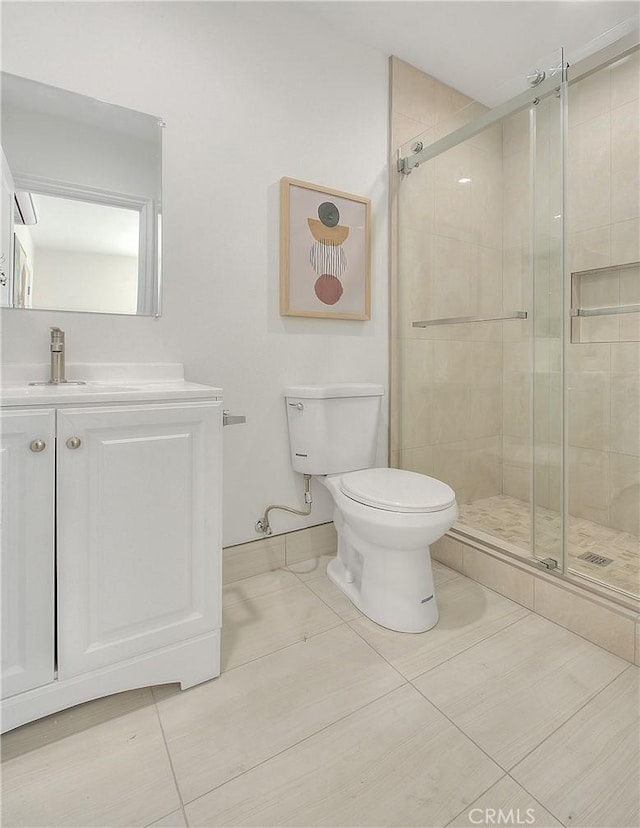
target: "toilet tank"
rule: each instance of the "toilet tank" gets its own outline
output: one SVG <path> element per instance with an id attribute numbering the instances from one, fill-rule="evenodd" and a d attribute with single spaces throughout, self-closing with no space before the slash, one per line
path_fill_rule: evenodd
<path id="1" fill-rule="evenodd" d="M 292 467 L 295 471 L 306 474 L 321 475 L 334 474 L 372 467 L 375 463 L 380 405 L 384 390 L 383 385 L 363 383 L 334 384 L 294 386 L 285 389 L 285 396 Z"/>

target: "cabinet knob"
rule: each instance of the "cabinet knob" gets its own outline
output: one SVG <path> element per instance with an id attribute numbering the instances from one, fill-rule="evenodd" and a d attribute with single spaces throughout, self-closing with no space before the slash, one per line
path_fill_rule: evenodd
<path id="1" fill-rule="evenodd" d="M 69 437 L 66 442 L 66 446 L 70 449 L 76 449 L 80 447 L 82 442 L 79 437 Z"/>
<path id="2" fill-rule="evenodd" d="M 30 450 L 37 453 L 42 452 L 46 448 L 46 444 L 44 440 L 38 439 L 34 439 L 30 444 Z"/>

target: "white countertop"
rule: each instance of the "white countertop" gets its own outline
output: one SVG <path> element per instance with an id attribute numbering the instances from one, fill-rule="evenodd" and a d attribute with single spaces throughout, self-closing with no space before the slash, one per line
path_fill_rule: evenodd
<path id="1" fill-rule="evenodd" d="M 34 385 L 29 383 L 47 381 L 48 365 L 33 365 L 5 364 L 0 367 L 0 403 L 1 407 L 30 406 L 56 406 L 73 404 L 98 403 L 106 404 L 163 401 L 182 401 L 208 399 L 223 399 L 222 388 L 185 381 L 183 367 L 179 364 L 95 364 L 68 364 L 66 373 L 68 384 L 44 385 Z M 74 385 L 73 380 L 85 382 L 83 385 Z"/>

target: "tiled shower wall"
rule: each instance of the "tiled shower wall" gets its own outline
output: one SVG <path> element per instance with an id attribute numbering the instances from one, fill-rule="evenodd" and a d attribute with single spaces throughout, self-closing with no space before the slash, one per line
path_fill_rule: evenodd
<path id="1" fill-rule="evenodd" d="M 392 173 L 391 187 L 396 199 L 399 260 L 398 272 L 391 277 L 396 292 L 392 334 L 392 465 L 430 474 L 446 481 L 456 490 L 460 503 L 499 493 L 502 488 L 502 348 L 500 323 L 453 325 L 421 329 L 411 327 L 414 320 L 473 315 L 489 315 L 501 311 L 502 271 L 502 210 L 501 131 L 498 127 L 462 144 L 405 177 Z M 418 134 L 425 145 L 451 131 L 484 109 L 467 97 L 394 57 L 391 62 L 392 106 L 391 146 L 409 155 L 412 147 L 405 143 Z"/>
<path id="2" fill-rule="evenodd" d="M 570 272 L 597 270 L 583 278 L 581 302 L 591 307 L 640 304 L 640 275 L 637 267 L 628 266 L 640 261 L 639 126 L 640 54 L 633 54 L 569 87 L 568 232 Z M 639 534 L 640 470 L 640 321 L 638 313 L 587 318 L 580 321 L 581 342 L 569 344 L 567 353 L 569 424 L 569 513 L 633 534 Z M 615 270 L 597 272 L 598 268 L 625 266 Z"/>

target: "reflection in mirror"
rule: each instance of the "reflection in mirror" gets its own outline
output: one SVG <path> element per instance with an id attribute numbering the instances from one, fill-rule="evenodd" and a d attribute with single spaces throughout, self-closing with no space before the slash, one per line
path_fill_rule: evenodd
<path id="1" fill-rule="evenodd" d="M 147 315 L 158 315 L 160 308 L 161 121 L 155 117 L 2 72 L 2 250 L 5 285 L 0 288 L 0 304 L 14 307 Z"/>
<path id="2" fill-rule="evenodd" d="M 30 194 L 36 222 L 32 224 L 15 224 L 14 283 L 14 307 L 23 307 L 136 314 L 138 302 L 139 213 L 132 209 L 37 194 Z"/>

